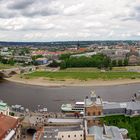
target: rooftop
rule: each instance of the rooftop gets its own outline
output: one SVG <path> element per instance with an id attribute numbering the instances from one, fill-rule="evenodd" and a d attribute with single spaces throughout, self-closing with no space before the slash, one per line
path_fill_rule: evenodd
<path id="1" fill-rule="evenodd" d="M 4 137 L 7 133 L 8 130 L 13 129 L 17 126 L 18 122 L 18 120 L 10 116 L 8 116 L 0 114 L 0 139 Z"/>
<path id="2" fill-rule="evenodd" d="M 56 140 L 58 133 L 64 131 L 71 131 L 69 132 L 73 131 L 77 131 L 81 130 L 82 132 L 82 129 L 78 126 L 57 126 L 55 127 L 48 127 L 44 128 L 44 132 L 40 140 L 47 140 L 45 139 L 50 140 Z"/>
<path id="3" fill-rule="evenodd" d="M 102 127 L 97 126 L 93 126 L 88 129 L 89 130 L 89 134 L 91 134 L 95 135 L 95 137 L 96 139 L 94 140 L 123 140 L 123 137 L 121 133 L 119 128 L 114 126 L 105 126 L 105 131 L 104 133 L 104 128 Z M 104 134 L 105 133 L 107 134 Z"/>

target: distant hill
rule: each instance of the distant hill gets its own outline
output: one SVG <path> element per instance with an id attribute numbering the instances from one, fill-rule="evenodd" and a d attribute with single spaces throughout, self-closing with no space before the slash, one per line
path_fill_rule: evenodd
<path id="1" fill-rule="evenodd" d="M 140 41 L 129 40 L 119 41 L 121 40 L 115 41 L 117 40 L 113 41 L 108 41 L 109 40 L 105 41 L 65 41 L 61 42 L 63 41 L 51 42 L 8 42 L 0 41 L 0 46 L 4 46 L 9 47 L 9 46 L 13 47 L 11 46 L 23 47 L 27 46 L 38 47 L 46 47 L 44 46 L 52 47 L 50 46 L 54 47 L 57 46 L 55 47 L 59 47 L 63 46 L 68 47 L 72 45 L 76 45 L 85 46 L 93 44 L 96 45 L 110 45 L 108 46 L 112 45 L 121 44 L 131 45 L 135 45 L 139 43 Z"/>

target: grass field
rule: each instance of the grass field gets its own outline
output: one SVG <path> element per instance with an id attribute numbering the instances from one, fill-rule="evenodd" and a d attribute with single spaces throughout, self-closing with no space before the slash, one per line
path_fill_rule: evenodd
<path id="1" fill-rule="evenodd" d="M 97 68 L 68 68 L 60 71 L 63 72 L 78 72 L 82 71 L 87 72 L 97 72 L 101 71 Z"/>
<path id="2" fill-rule="evenodd" d="M 4 64 L 0 63 L 0 70 L 3 69 L 8 69 L 13 67 L 15 67 L 8 64 Z"/>
<path id="3" fill-rule="evenodd" d="M 84 71 L 82 68 L 81 71 L 67 71 L 51 72 L 39 71 L 24 75 L 25 78 L 37 78 L 42 77 L 46 78 L 62 80 L 62 79 L 66 80 L 64 79 L 73 79 L 86 80 L 91 79 L 89 80 L 101 79 L 105 80 L 122 79 L 136 79 L 140 78 L 140 73 L 134 72 L 105 72 L 93 71 L 95 72 L 88 71 Z"/>
<path id="4" fill-rule="evenodd" d="M 92 72 L 100 72 L 101 70 L 97 68 L 90 68 L 87 67 L 83 68 L 68 68 L 60 71 L 67 72 L 77 72 L 81 71 Z M 127 68 L 125 67 L 113 67 L 111 71 L 114 72 L 118 72 L 116 71 L 121 72 L 119 71 L 123 72 L 127 72 Z"/>
<path id="5" fill-rule="evenodd" d="M 128 134 L 129 138 L 131 138 L 133 140 L 140 140 L 140 116 L 134 117 L 126 117 L 122 115 L 119 115 L 115 116 L 110 116 L 102 118 L 102 121 L 107 125 L 112 125 L 116 126 L 120 128 L 125 128 L 127 129 L 129 133 Z"/>

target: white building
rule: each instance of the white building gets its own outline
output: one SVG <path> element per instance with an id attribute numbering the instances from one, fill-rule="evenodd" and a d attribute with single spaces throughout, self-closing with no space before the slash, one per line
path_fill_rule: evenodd
<path id="1" fill-rule="evenodd" d="M 65 140 L 84 140 L 84 135 L 83 130 L 76 130 L 78 131 L 74 130 L 72 131 L 70 130 L 68 131 L 62 131 L 58 132 L 57 139 L 60 140 L 58 139 Z"/>
<path id="2" fill-rule="evenodd" d="M 1 101 L 0 102 L 0 114 L 9 115 L 9 108 L 7 104 Z"/>

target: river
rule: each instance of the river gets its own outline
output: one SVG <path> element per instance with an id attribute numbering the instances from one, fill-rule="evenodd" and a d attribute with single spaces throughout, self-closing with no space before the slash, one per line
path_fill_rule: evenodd
<path id="1" fill-rule="evenodd" d="M 132 84 L 113 86 L 101 86 L 79 87 L 52 87 L 36 86 L 20 84 L 2 80 L 1 82 L 0 80 L 0 99 L 6 102 L 10 105 L 20 104 L 27 108 L 32 109 L 32 110 L 37 109 L 38 104 L 42 107 L 47 107 L 49 112 L 50 111 L 60 111 L 61 104 L 66 103 L 71 103 L 77 101 L 82 101 L 85 97 L 90 95 L 90 90 L 95 90 L 97 95 L 98 96 L 102 96 L 103 100 L 110 101 L 126 101 L 130 100 L 131 96 L 140 89 L 140 84 Z"/>

